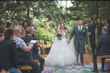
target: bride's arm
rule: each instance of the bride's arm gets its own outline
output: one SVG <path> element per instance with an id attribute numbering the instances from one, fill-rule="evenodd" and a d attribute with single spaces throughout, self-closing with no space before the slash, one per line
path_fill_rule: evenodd
<path id="1" fill-rule="evenodd" d="M 66 30 L 66 39 L 69 40 L 68 35 L 68 30 Z"/>

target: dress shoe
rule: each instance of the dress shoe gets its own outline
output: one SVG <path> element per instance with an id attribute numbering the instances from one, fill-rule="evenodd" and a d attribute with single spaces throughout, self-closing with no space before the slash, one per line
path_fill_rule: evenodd
<path id="1" fill-rule="evenodd" d="M 98 70 L 94 70 L 91 72 L 98 72 Z"/>
<path id="2" fill-rule="evenodd" d="M 94 53 L 95 52 L 90 53 L 93 55 Z"/>
<path id="3" fill-rule="evenodd" d="M 84 63 L 81 63 L 82 66 L 84 66 Z"/>

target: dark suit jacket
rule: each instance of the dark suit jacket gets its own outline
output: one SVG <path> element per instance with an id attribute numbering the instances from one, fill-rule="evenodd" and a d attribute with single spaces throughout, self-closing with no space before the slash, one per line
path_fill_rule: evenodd
<path id="1" fill-rule="evenodd" d="M 96 25 L 93 21 L 92 25 L 90 22 L 88 25 L 88 32 L 92 33 L 91 34 L 91 35 L 96 33 L 95 32 Z"/>
<path id="2" fill-rule="evenodd" d="M 27 35 L 22 39 L 27 43 L 28 43 L 32 40 L 37 40 L 35 38 L 29 35 Z M 34 55 L 37 54 L 38 56 L 38 50 L 36 42 L 33 47 L 33 49 L 31 49 L 33 58 L 34 58 Z"/>
<path id="3" fill-rule="evenodd" d="M 18 59 L 19 60 L 18 56 L 18 52 L 16 46 L 16 45 L 12 40 L 8 39 L 4 39 L 1 43 L 0 41 L 0 70 L 1 72 L 2 68 L 6 70 L 11 69 L 13 67 L 17 68 L 17 64 L 19 63 Z"/>
<path id="4" fill-rule="evenodd" d="M 99 23 L 97 27 L 97 39 L 101 34 L 102 36 L 102 32 L 100 31 L 102 31 L 102 27 L 105 26 L 101 23 Z"/>
<path id="5" fill-rule="evenodd" d="M 110 34 L 106 33 L 100 36 L 99 37 L 98 42 L 96 48 L 96 53 L 101 53 L 99 54 L 105 55 L 110 54 Z"/>
<path id="6" fill-rule="evenodd" d="M 75 26 L 73 29 L 73 30 L 70 36 L 70 41 L 75 34 L 74 43 L 74 45 L 77 46 L 79 42 L 81 46 L 84 46 L 85 44 L 85 38 L 86 40 L 86 44 L 88 44 L 88 40 L 86 27 L 83 26 L 82 29 L 82 31 L 80 31 L 78 30 L 78 26 Z"/>
<path id="7" fill-rule="evenodd" d="M 109 31 L 108 32 L 110 35 L 110 24 L 109 24 L 105 27 L 108 27 Z"/>

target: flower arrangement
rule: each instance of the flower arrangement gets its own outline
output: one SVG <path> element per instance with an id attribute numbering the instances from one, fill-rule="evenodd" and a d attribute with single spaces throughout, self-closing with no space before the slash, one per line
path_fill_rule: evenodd
<path id="1" fill-rule="evenodd" d="M 62 40 L 61 39 L 62 32 L 58 31 L 56 36 L 58 37 L 58 40 Z"/>

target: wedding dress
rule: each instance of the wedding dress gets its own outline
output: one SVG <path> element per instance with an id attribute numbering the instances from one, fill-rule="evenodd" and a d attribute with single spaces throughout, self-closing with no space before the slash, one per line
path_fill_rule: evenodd
<path id="1" fill-rule="evenodd" d="M 66 37 L 66 33 L 63 33 L 61 36 L 61 40 L 58 40 L 57 37 L 55 38 L 54 43 L 53 43 L 50 51 L 48 55 L 45 59 L 45 66 L 59 66 L 57 67 L 72 65 L 77 64 L 77 57 L 76 56 L 77 52 L 76 54 L 75 49 L 72 43 L 68 43 Z"/>

